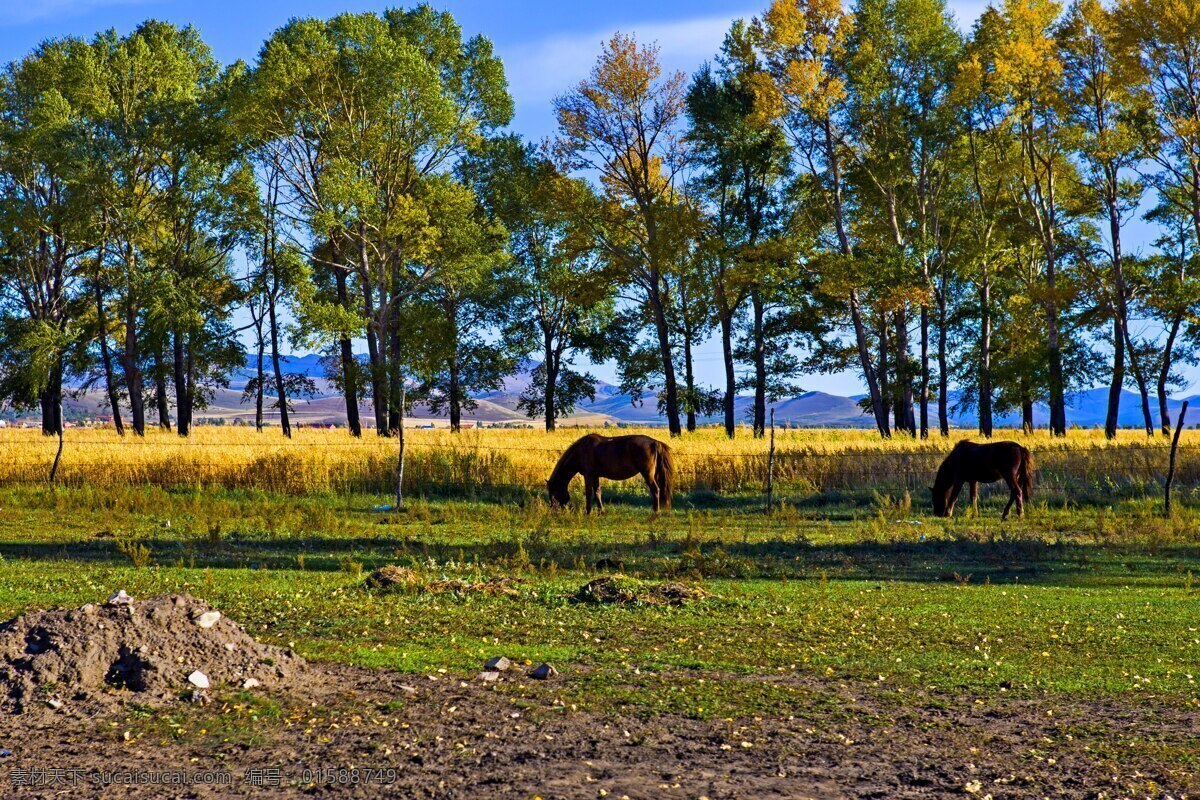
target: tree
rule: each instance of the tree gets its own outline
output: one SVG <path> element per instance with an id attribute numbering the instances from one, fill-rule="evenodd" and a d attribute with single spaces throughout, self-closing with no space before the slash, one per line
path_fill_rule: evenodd
<path id="1" fill-rule="evenodd" d="M 429 196 L 430 227 L 440 232 L 436 242 L 423 256 L 435 275 L 415 298 L 411 318 L 405 315 L 405 328 L 414 339 L 405 349 L 418 354 L 418 376 L 424 381 L 413 397 L 428 402 L 433 413 L 448 412 L 452 432 L 460 431 L 462 410 L 474 410 L 473 392 L 495 390 L 514 369 L 520 352 L 509 336 L 488 336 L 489 329 L 504 329 L 514 310 L 511 302 L 517 283 L 508 272 L 503 246 L 506 235 L 504 228 L 486 215 L 476 195 L 466 185 L 446 179 L 429 185 L 439 187 Z"/>
<path id="2" fill-rule="evenodd" d="M 1083 180 L 1102 208 L 1108 230 L 1110 274 L 1104 283 L 1112 285 L 1108 300 L 1112 315 L 1114 354 L 1105 430 L 1109 438 L 1115 437 L 1127 359 L 1140 394 L 1146 431 L 1153 436 L 1155 426 L 1151 417 L 1147 373 L 1130 332 L 1130 287 L 1125 275 L 1122 235 L 1123 224 L 1137 208 L 1144 190 L 1140 180 L 1129 178 L 1144 156 L 1150 116 L 1146 95 L 1138 91 L 1142 79 L 1140 62 L 1121 35 L 1117 18 L 1097 0 L 1074 0 L 1057 32 L 1068 130 L 1083 167 Z"/>
<path id="3" fill-rule="evenodd" d="M 934 278 L 943 273 L 959 222 L 943 202 L 954 173 L 951 161 L 958 136 L 958 121 L 950 102 L 950 87 L 959 58 L 961 38 L 942 0 L 860 0 L 855 7 L 855 26 L 845 54 L 849 98 L 848 121 L 857 154 L 849 174 L 856 185 L 855 228 L 871 238 L 879 249 L 892 252 L 888 260 L 896 269 L 890 277 L 886 303 L 894 317 L 896 427 L 918 434 L 914 411 L 914 387 L 918 387 L 919 434 L 927 436 L 930 393 L 930 299 L 936 297 L 940 321 L 946 313 Z M 918 375 L 911 372 L 908 348 L 910 306 L 920 307 Z M 945 384 L 944 326 L 940 326 L 939 363 L 942 369 L 940 383 Z M 947 434 L 944 394 L 938 402 L 942 433 Z"/>
<path id="4" fill-rule="evenodd" d="M 610 278 L 585 227 L 578 225 L 569 212 L 580 204 L 575 195 L 592 193 L 584 182 L 564 176 L 547 156 L 515 137 L 502 137 L 490 142 L 465 163 L 463 171 L 495 218 L 507 228 L 511 294 L 501 300 L 510 311 L 509 336 L 540 356 L 540 362 L 532 368 L 530 384 L 520 396 L 517 406 L 530 417 L 543 417 L 547 431 L 554 431 L 558 418 L 570 414 L 582 399 L 594 399 L 596 377 L 575 367 L 575 358 L 582 353 L 604 358 L 603 333 L 613 318 L 615 293 Z"/>
<path id="5" fill-rule="evenodd" d="M 668 312 L 670 274 L 682 258 L 687 214 L 676 198 L 676 179 L 684 164 L 686 151 L 680 125 L 684 113 L 686 82 L 681 72 L 663 76 L 656 46 L 640 46 L 633 37 L 617 33 L 605 44 L 589 77 L 554 103 L 559 131 L 554 153 L 569 169 L 595 171 L 604 190 L 603 200 L 589 217 L 606 259 L 619 271 L 623 283 L 634 288 L 650 314 L 663 384 L 664 405 L 671 436 L 681 435 L 680 406 Z"/>
<path id="6" fill-rule="evenodd" d="M 1052 0 L 1006 0 L 1003 10 L 1004 33 L 993 54 L 995 78 L 1010 107 L 1010 123 L 1021 152 L 1020 167 L 1011 179 L 1022 221 L 1039 241 L 1043 283 L 1038 289 L 1045 318 L 1051 434 L 1061 437 L 1066 433 L 1064 350 L 1061 311 L 1071 300 L 1071 288 L 1061 274 L 1065 229 L 1079 209 L 1072 206 L 1071 186 L 1078 181 L 1069 158 L 1070 146 L 1066 131 L 1066 106 L 1061 78 L 1063 66 L 1052 28 L 1061 7 Z"/>
<path id="7" fill-rule="evenodd" d="M 83 295 L 83 257 L 92 250 L 95 219 L 84 133 L 79 123 L 80 106 L 79 63 L 84 45 L 77 40 L 49 41 L 21 62 L 9 65 L 0 79 L 0 350 L 7 354 L 0 372 L 0 396 L 17 406 L 41 405 L 42 433 L 62 435 L 62 397 L 70 352 L 80 344 Z"/>
<path id="8" fill-rule="evenodd" d="M 891 429 L 866 322 L 862 291 L 868 280 L 863 260 L 855 258 L 846 172 L 854 154 L 844 125 L 848 99 L 846 78 L 842 69 L 847 43 L 853 29 L 853 18 L 832 0 L 775 0 L 761 21 L 764 49 L 776 94 L 775 106 L 795 147 L 797 160 L 822 213 L 815 225 L 834 238 L 810 265 L 820 273 L 818 292 L 846 308 L 853 333 L 858 364 L 868 389 L 867 402 L 881 436 L 890 437 Z"/>
<path id="9" fill-rule="evenodd" d="M 219 106 L 221 69 L 195 29 L 149 20 L 123 39 L 111 31 L 97 36 L 91 45 L 86 73 L 88 106 L 84 111 L 95 146 L 94 157 L 101 157 L 107 182 L 100 195 L 104 240 L 101 245 L 121 316 L 121 360 L 135 434 L 143 434 L 145 425 L 144 361 L 162 357 L 163 331 L 154 331 L 152 322 L 169 319 L 172 309 L 157 305 L 186 283 L 185 272 L 197 266 L 211 278 L 221 271 L 232 244 L 222 237 L 220 200 L 213 202 L 214 176 L 228 176 L 221 166 L 205 161 L 197 141 L 187 141 L 191 133 L 212 144 L 210 155 L 226 148 L 219 160 L 231 157 L 219 123 L 211 118 Z M 185 367 L 187 343 L 178 342 L 175 375 L 186 419 L 198 396 L 193 383 L 197 372 Z M 216 337 L 192 353 L 193 367 L 201 350 L 215 357 L 231 353 L 227 334 L 218 329 Z M 228 309 L 228 300 L 213 307 L 217 329 Z M 157 394 L 166 404 L 161 368 Z M 200 304 L 183 301 L 189 312 L 195 312 Z M 220 375 L 220 365 L 215 363 L 209 375 Z M 104 317 L 102 297 L 96 303 Z"/>
<path id="10" fill-rule="evenodd" d="M 790 213 L 783 194 L 790 174 L 789 153 L 774 103 L 771 80 L 758 56 L 761 28 L 735 21 L 725 39 L 715 69 L 707 64 L 695 75 L 688 97 L 689 138 L 700 172 L 692 182 L 694 195 L 705 205 L 704 228 L 696 256 L 697 266 L 711 302 L 721 342 L 724 376 L 722 406 L 726 435 L 732 438 L 735 432 L 736 364 L 734 348 L 737 321 L 747 299 L 755 292 L 757 260 L 751 256 L 758 244 L 780 229 L 780 219 Z M 754 431 L 761 432 L 765 418 L 765 380 L 758 380 L 756 362 Z"/>
<path id="11" fill-rule="evenodd" d="M 267 43 L 248 82 L 241 120 L 264 158 L 278 167 L 282 178 L 282 206 L 289 209 L 295 240 L 323 271 L 329 271 L 340 313 L 326 307 L 309 311 L 310 320 L 335 322 L 327 337 L 339 340 L 348 414 L 361 395 L 348 345 L 352 327 L 366 339 L 369 360 L 367 376 L 377 432 L 384 436 L 399 423 L 404 363 L 400 310 L 436 276 L 424 256 L 440 233 L 428 225 L 429 190 L 483 135 L 510 120 L 512 109 L 500 63 L 483 37 L 464 40 L 451 15 L 421 5 L 410 11 L 393 10 L 383 14 L 342 14 L 328 21 L 297 19 L 275 33 Z M 357 326 L 346 325 L 352 312 L 360 320 Z M 326 304 L 328 300 L 315 292 L 307 297 Z"/>

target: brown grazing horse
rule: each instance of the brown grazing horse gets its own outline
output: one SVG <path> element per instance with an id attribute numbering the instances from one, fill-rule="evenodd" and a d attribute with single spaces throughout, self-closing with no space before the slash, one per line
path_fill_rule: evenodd
<path id="1" fill-rule="evenodd" d="M 1014 501 L 1019 516 L 1023 516 L 1024 503 L 1030 499 L 1032 486 L 1033 459 L 1028 449 L 1012 441 L 979 444 L 961 440 L 940 465 L 932 490 L 934 514 L 940 517 L 950 517 L 963 483 L 969 483 L 972 506 L 977 502 L 978 482 L 989 483 L 1004 480 L 1010 491 L 1010 498 L 1001 518 L 1006 519 Z"/>
<path id="2" fill-rule="evenodd" d="M 600 489 L 600 478 L 624 480 L 641 474 L 648 487 L 654 512 L 671 507 L 674 466 L 671 450 L 666 444 L 645 435 L 630 435 L 607 437 L 596 434 L 588 434 L 578 440 L 567 449 L 556 465 L 547 483 L 547 488 L 554 505 L 564 507 L 570 502 L 569 483 L 576 474 L 583 474 L 585 483 L 586 509 L 589 514 L 594 506 L 603 513 Z"/>

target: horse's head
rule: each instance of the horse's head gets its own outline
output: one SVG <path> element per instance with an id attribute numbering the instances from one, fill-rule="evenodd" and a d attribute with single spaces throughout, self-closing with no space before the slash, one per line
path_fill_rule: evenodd
<path id="1" fill-rule="evenodd" d="M 951 509 L 948 502 L 949 496 L 948 486 L 944 488 L 939 487 L 939 484 L 935 483 L 930 489 L 932 500 L 934 515 L 938 517 L 949 517 L 951 514 Z"/>
<path id="2" fill-rule="evenodd" d="M 570 496 L 567 484 L 551 478 L 547 483 L 547 488 L 552 506 L 558 508 L 564 508 L 569 504 Z"/>

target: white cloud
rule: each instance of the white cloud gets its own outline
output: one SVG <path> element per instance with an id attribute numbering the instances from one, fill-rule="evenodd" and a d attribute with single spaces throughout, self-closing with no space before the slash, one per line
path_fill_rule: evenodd
<path id="1" fill-rule="evenodd" d="M 99 8 L 108 6 L 140 4 L 148 0 L 4 0 L 0 5 L 0 26 L 12 26 L 25 24 L 51 18 L 61 18 L 75 16 Z"/>
<path id="2" fill-rule="evenodd" d="M 660 60 L 666 70 L 682 70 L 690 75 L 702 62 L 716 54 L 732 21 L 739 17 L 751 17 L 755 12 L 749 9 L 745 14 L 706 17 L 667 22 L 614 24 L 604 30 L 582 35 L 554 36 L 516 47 L 507 53 L 502 52 L 511 89 L 519 104 L 544 103 L 567 91 L 588 74 L 602 46 L 616 31 L 634 34 L 641 43 L 657 42 L 660 48 Z"/>

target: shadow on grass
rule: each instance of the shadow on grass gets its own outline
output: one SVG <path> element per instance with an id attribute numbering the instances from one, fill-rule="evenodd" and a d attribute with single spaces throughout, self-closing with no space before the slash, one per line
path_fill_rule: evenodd
<path id="1" fill-rule="evenodd" d="M 733 543 L 651 535 L 629 542 L 590 542 L 535 533 L 461 545 L 427 541 L 420 536 L 299 537 L 269 538 L 237 536 L 218 542 L 196 539 L 140 538 L 136 541 L 150 550 L 150 563 L 163 566 L 294 569 L 336 571 L 360 564 L 363 571 L 394 563 L 450 571 L 477 566 L 484 571 L 511 573 L 605 572 L 617 570 L 644 577 L 789 580 L 804 579 L 903 581 L 907 582 L 1012 583 L 1086 587 L 1143 583 L 1190 585 L 1190 573 L 1200 573 L 1200 545 L 1186 544 L 1121 546 L 1077 543 L 1052 543 L 1033 538 L 1000 538 L 985 540 L 965 538 L 816 544 L 802 539 Z M 131 559 L 109 538 L 50 543 L 0 542 L 0 556 L 9 563 L 51 561 L 127 566 Z"/>

